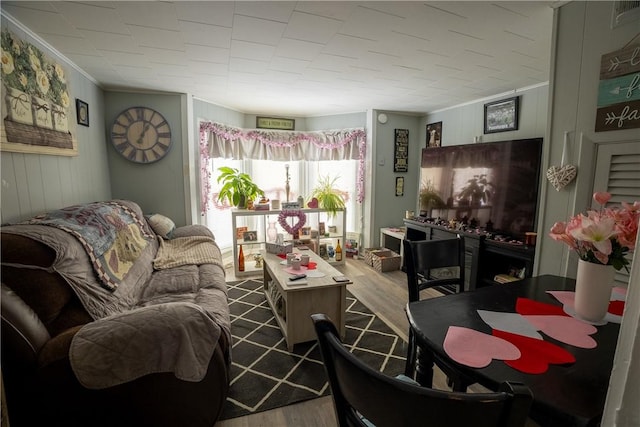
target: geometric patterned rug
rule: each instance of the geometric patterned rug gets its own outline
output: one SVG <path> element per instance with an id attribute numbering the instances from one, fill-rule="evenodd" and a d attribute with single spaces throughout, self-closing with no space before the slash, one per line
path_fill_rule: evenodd
<path id="1" fill-rule="evenodd" d="M 295 345 L 292 352 L 287 351 L 286 344 L 270 308 L 266 301 L 261 280 L 252 279 L 227 283 L 231 318 L 231 331 L 233 339 L 231 379 L 229 394 L 221 419 L 234 418 L 283 406 L 331 394 L 317 342 L 312 341 Z M 347 291 L 346 334 L 344 344 L 355 355 L 373 368 L 392 376 L 404 373 L 404 368 L 407 345 L 393 330 Z"/>

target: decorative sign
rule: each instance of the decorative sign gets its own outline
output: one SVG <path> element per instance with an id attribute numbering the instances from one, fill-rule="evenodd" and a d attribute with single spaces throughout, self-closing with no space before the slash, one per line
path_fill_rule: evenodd
<path id="1" fill-rule="evenodd" d="M 268 129 L 289 130 L 293 131 L 295 128 L 295 119 L 278 118 L 262 117 L 256 117 L 256 127 L 259 128 Z"/>
<path id="2" fill-rule="evenodd" d="M 65 72 L 61 65 L 53 61 L 38 48 L 30 43 L 22 40 L 5 29 L 0 34 L 2 53 L 1 69 L 0 73 L 3 87 L 0 103 L 0 119 L 3 123 L 0 127 L 0 150 L 13 152 L 73 156 L 78 155 L 77 142 L 69 131 L 69 109 L 70 103 Z"/>
<path id="3" fill-rule="evenodd" d="M 409 133 L 409 129 L 395 129 L 395 141 L 394 164 L 394 172 L 408 172 L 408 155 Z"/>
<path id="4" fill-rule="evenodd" d="M 640 128 L 640 44 L 632 44 L 619 50 L 601 56 L 600 78 L 595 128 L 596 132 L 627 129 Z"/>

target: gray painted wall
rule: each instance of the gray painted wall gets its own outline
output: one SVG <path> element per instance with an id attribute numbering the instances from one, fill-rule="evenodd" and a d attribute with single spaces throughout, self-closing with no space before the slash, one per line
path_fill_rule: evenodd
<path id="1" fill-rule="evenodd" d="M 377 121 L 377 117 L 382 111 L 375 110 L 372 115 L 373 142 L 370 163 L 368 167 L 372 176 L 372 186 L 370 200 L 372 204 L 370 214 L 365 220 L 365 227 L 371 235 L 365 237 L 364 243 L 365 247 L 377 247 L 379 243 L 379 229 L 385 227 L 402 226 L 406 210 L 414 210 L 418 192 L 417 188 L 419 179 L 420 150 L 424 145 L 420 132 L 421 117 L 404 114 L 384 111 L 389 120 L 383 124 Z M 394 172 L 395 129 L 409 129 L 409 155 L 407 172 L 401 173 Z M 397 177 L 404 177 L 404 196 L 395 195 Z"/>
<path id="2" fill-rule="evenodd" d="M 78 143 L 78 156 L 72 157 L 4 152 L 0 153 L 2 185 L 0 189 L 1 195 L 1 223 L 7 223 L 20 221 L 40 213 L 70 205 L 100 200 L 107 200 L 111 198 L 111 190 L 109 178 L 109 166 L 106 160 L 106 148 L 104 142 L 105 128 L 103 118 L 105 114 L 103 92 L 93 81 L 78 70 L 68 61 L 35 39 L 21 26 L 3 16 L 1 23 L 3 29 L 7 28 L 20 38 L 37 46 L 52 59 L 57 61 L 64 67 L 71 104 L 69 108 L 71 133 L 75 135 Z M 88 102 L 90 127 L 76 125 L 75 98 Z M 5 99 L 3 91 L 0 99 Z"/>
<path id="3" fill-rule="evenodd" d="M 103 117 L 106 132 L 102 139 L 102 144 L 106 146 L 110 175 L 110 180 L 113 198 L 126 199 L 136 201 L 141 207 L 144 213 L 158 213 L 168 216 L 179 226 L 187 224 L 188 210 L 186 206 L 184 159 L 183 147 L 187 142 L 183 135 L 183 114 L 180 94 L 159 94 L 120 92 L 105 92 L 105 111 Z M 129 161 L 117 153 L 110 141 L 109 135 L 112 124 L 119 113 L 130 107 L 143 106 L 153 108 L 162 114 L 169 123 L 172 134 L 172 145 L 168 154 L 159 161 L 149 164 L 140 164 Z"/>

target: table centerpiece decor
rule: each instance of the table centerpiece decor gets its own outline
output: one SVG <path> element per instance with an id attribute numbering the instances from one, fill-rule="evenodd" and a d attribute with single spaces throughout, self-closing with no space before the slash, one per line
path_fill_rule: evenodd
<path id="1" fill-rule="evenodd" d="M 598 210 L 588 210 L 585 214 L 581 213 L 574 216 L 567 222 L 556 222 L 549 233 L 551 238 L 565 243 L 578 254 L 579 258 L 576 282 L 574 308 L 577 315 L 585 320 L 595 322 L 601 321 L 606 315 L 611 295 L 615 271 L 624 268 L 628 271 L 629 260 L 626 256 L 635 249 L 640 211 L 640 202 L 636 201 L 632 204 L 622 202 L 621 206 L 607 207 L 612 194 L 605 192 L 595 192 L 592 198 L 602 207 Z"/>

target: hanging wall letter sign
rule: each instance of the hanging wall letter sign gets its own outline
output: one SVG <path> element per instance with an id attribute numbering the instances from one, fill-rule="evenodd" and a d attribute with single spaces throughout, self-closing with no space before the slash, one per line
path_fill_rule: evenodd
<path id="1" fill-rule="evenodd" d="M 408 172 L 408 158 L 409 130 L 405 129 L 395 129 L 395 140 L 394 163 L 394 172 Z"/>
<path id="2" fill-rule="evenodd" d="M 601 61 L 597 111 L 595 130 L 597 132 L 626 129 L 640 128 L 640 44 L 635 43 L 627 46 L 622 49 L 603 55 Z"/>

